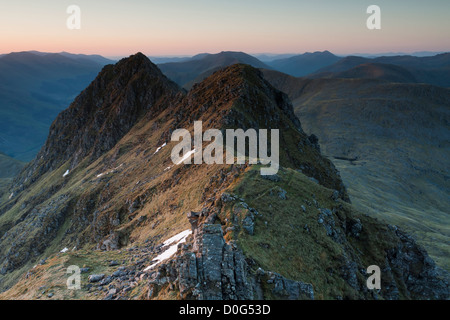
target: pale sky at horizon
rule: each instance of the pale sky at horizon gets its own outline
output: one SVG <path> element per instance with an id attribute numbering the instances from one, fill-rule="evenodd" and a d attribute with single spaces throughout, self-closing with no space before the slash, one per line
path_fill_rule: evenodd
<path id="1" fill-rule="evenodd" d="M 151 56 L 174 55 L 191 55 L 203 52 L 242 51 L 249 53 L 298 53 L 328 50 L 336 54 L 432 51 L 450 51 L 450 0 L 444 0 L 388 0 L 318 0 L 314 1 L 288 0 L 269 1 L 265 0 L 230 0 L 226 1 L 208 0 L 112 0 L 108 1 L 68 0 L 43 0 L 39 1 L 25 0 L 10 1 L 0 0 L 0 53 L 34 50 L 49 52 L 65 51 L 74 53 L 99 54 L 106 56 L 126 56 L 139 51 Z M 366 12 L 367 7 L 373 3 L 381 7 L 381 30 L 367 30 L 366 21 L 369 16 Z M 78 5 L 81 9 L 81 30 L 69 30 L 66 26 L 67 15 L 66 10 L 69 5 Z"/>

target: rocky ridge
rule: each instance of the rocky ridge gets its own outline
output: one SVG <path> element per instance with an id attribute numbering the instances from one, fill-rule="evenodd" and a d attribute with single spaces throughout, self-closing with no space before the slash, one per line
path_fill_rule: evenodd
<path id="1" fill-rule="evenodd" d="M 72 106 L 55 121 L 51 134 L 39 157 L 24 171 L 12 188 L 16 195 L 0 207 L 0 251 L 2 255 L 0 283 L 14 292 L 14 279 L 9 277 L 18 270 L 29 270 L 32 263 L 55 256 L 61 246 L 76 247 L 73 253 L 63 253 L 69 257 L 76 256 L 78 250 L 112 253 L 128 258 L 128 249 L 134 260 L 123 263 L 113 273 L 92 273 L 87 294 L 112 299 L 131 297 L 128 292 L 138 290 L 148 298 L 165 298 L 170 291 L 177 298 L 218 299 L 282 298 L 307 299 L 326 297 L 374 298 L 363 286 L 360 258 L 366 258 L 351 243 L 356 240 L 362 251 L 371 246 L 391 252 L 387 260 L 394 275 L 390 285 L 393 298 L 439 298 L 448 296 L 448 287 L 438 274 L 432 262 L 414 242 L 386 231 L 381 223 L 366 221 L 364 217 L 347 219 L 344 209 L 339 209 L 338 202 L 346 209 L 348 197 L 338 173 L 330 161 L 322 157 L 315 138 L 304 133 L 287 97 L 270 85 L 256 69 L 243 65 L 234 65 L 213 74 L 186 94 L 173 87 L 146 58 L 139 54 L 105 69 L 93 84 L 78 97 Z M 282 169 L 278 176 L 258 178 L 250 165 L 188 165 L 174 166 L 170 161 L 170 135 L 176 128 L 192 128 L 193 120 L 203 120 L 205 128 L 282 128 L 280 147 Z M 264 227 L 276 233 L 271 243 L 262 243 L 261 247 L 270 247 L 288 234 L 292 241 L 308 240 L 314 249 L 322 248 L 322 242 L 328 246 L 323 254 L 343 258 L 339 266 L 333 264 L 330 281 L 344 281 L 342 292 L 329 292 L 315 283 L 326 280 L 310 278 L 307 282 L 298 272 L 299 266 L 287 259 L 286 263 L 294 269 L 295 277 L 287 276 L 275 268 L 267 268 L 256 249 L 244 246 L 265 234 Z M 161 253 L 161 240 L 189 226 L 193 226 L 193 234 L 173 258 L 145 271 L 157 254 Z M 286 208 L 300 209 L 303 204 L 305 215 L 295 214 L 295 225 L 280 229 L 272 222 Z M 310 196 L 313 189 L 317 190 L 338 209 L 320 205 Z M 378 235 L 392 237 L 399 245 L 396 249 L 378 244 L 374 240 Z M 229 188 L 242 192 L 252 192 L 261 187 L 261 193 L 245 198 L 224 193 Z M 78 132 L 74 140 L 58 143 L 57 133 L 67 133 L 71 131 Z M 308 223 L 302 225 L 303 234 L 296 231 L 293 239 L 289 232 L 305 219 Z M 325 273 L 327 261 L 334 263 L 332 258 L 314 267 Z M 113 132 L 115 127 L 121 125 L 129 132 Z M 90 137 L 89 128 L 99 128 L 98 134 Z M 296 258 L 315 259 L 314 254 L 302 257 L 296 252 Z M 247 180 L 256 184 L 248 187 L 242 184 Z M 73 115 L 76 121 L 68 121 L 67 114 Z M 408 276 L 401 281 L 399 271 Z M 102 110 L 109 114 L 105 119 Z M 390 298 L 386 292 L 381 297 Z M 87 132 L 81 129 L 87 124 Z"/>

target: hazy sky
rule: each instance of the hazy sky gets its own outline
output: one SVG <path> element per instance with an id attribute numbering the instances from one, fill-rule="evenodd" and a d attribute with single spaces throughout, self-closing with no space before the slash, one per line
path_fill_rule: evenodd
<path id="1" fill-rule="evenodd" d="M 338 54 L 361 53 L 432 51 L 450 51 L 450 0 L 308 0 L 280 0 L 274 1 L 256 0 L 77 0 L 0 0 L 0 53 L 15 51 L 35 50 L 51 52 L 96 53 L 108 56 L 124 56 L 140 51 L 148 55 L 190 55 L 202 52 L 214 53 L 226 50 L 253 53 L 298 53 L 328 50 Z M 377 4 L 381 9 L 381 30 L 367 30 L 366 21 L 369 16 L 366 12 L 367 6 Z M 65 12 L 69 5 L 78 5 L 81 10 L 81 30 L 69 30 L 65 24 L 69 15 Z"/>

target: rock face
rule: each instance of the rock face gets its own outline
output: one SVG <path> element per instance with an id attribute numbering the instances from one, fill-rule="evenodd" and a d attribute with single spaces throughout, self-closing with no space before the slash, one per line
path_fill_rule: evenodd
<path id="1" fill-rule="evenodd" d="M 261 269 L 255 274 L 249 272 L 249 267 L 243 254 L 233 243 L 227 244 L 224 239 L 221 224 L 205 224 L 194 230 L 193 238 L 190 243 L 179 245 L 179 252 L 174 260 L 161 266 L 150 274 L 148 298 L 156 297 L 163 288 L 171 284 L 173 290 L 178 290 L 182 299 L 215 300 L 244 300 L 263 299 L 262 281 L 265 281 L 273 287 L 272 294 L 280 299 L 314 299 L 314 294 L 312 286 L 299 281 L 289 280 L 274 272 L 266 272 Z"/>
<path id="2" fill-rule="evenodd" d="M 53 170 L 69 159 L 72 169 L 87 156 L 93 161 L 109 150 L 132 128 L 135 123 L 151 109 L 157 109 L 161 100 L 168 100 L 181 90 L 175 84 L 167 79 L 152 62 L 140 52 L 128 58 L 123 59 L 115 65 L 105 66 L 94 81 L 76 98 L 69 108 L 60 113 L 50 128 L 49 136 L 44 146 L 30 166 L 26 176 L 33 180 L 49 170 Z"/>
<path id="3" fill-rule="evenodd" d="M 161 287 L 170 282 L 175 284 L 179 291 L 181 296 L 186 299 L 192 298 L 206 300 L 239 299 L 253 299 L 253 292 L 251 284 L 247 274 L 247 265 L 242 254 L 230 245 L 225 243 L 220 224 L 207 225 L 195 229 L 192 243 L 181 245 L 181 251 L 177 258 L 170 263 L 160 266 L 157 271 L 150 276 L 149 285 L 149 298 L 156 296 Z"/>
<path id="4" fill-rule="evenodd" d="M 168 288 L 179 293 L 180 299 L 217 300 L 238 300 L 267 299 L 269 294 L 271 299 L 314 300 L 314 290 L 312 285 L 299 281 L 288 279 L 275 272 L 251 268 L 246 257 L 233 241 L 225 242 L 221 224 L 203 224 L 198 226 L 195 220 L 193 237 L 186 243 L 179 245 L 177 254 L 173 259 L 150 272 L 148 298 L 155 298 L 164 290 Z M 338 272 L 341 278 L 363 298 L 396 300 L 400 298 L 400 289 L 408 299 L 448 299 L 450 294 L 447 274 L 436 266 L 424 250 L 419 247 L 413 239 L 395 227 L 389 226 L 399 244 L 388 250 L 385 263 L 382 267 L 382 290 L 369 292 L 361 275 L 365 275 L 365 271 L 346 237 L 333 220 L 333 224 L 325 227 L 329 237 L 343 246 L 343 259 Z M 360 220 L 351 221 L 347 236 L 359 237 L 362 227 Z M 332 211 L 325 213 L 329 216 L 333 215 Z M 221 198 L 228 199 L 226 195 Z"/>
<path id="5" fill-rule="evenodd" d="M 435 263 L 428 255 L 426 251 L 416 244 L 414 239 L 394 226 L 390 226 L 401 241 L 396 248 L 391 249 L 387 253 L 387 259 L 384 271 L 390 274 L 394 273 L 403 280 L 412 297 L 419 297 L 422 299 L 448 299 L 450 295 L 449 283 L 445 280 L 450 278 L 447 272 L 436 267 Z M 388 297 L 392 299 L 398 299 L 398 289 L 394 283 L 389 284 Z"/>

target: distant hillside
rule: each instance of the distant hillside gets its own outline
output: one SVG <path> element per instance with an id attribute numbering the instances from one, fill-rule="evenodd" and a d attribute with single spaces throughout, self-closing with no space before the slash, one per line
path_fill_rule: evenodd
<path id="1" fill-rule="evenodd" d="M 385 80 L 390 82 L 405 83 L 416 83 L 417 81 L 410 71 L 402 67 L 394 65 L 377 63 L 369 63 L 365 64 L 362 64 L 350 69 L 340 72 L 327 74 L 329 78 L 358 79 L 376 79 Z"/>
<path id="2" fill-rule="evenodd" d="M 335 63 L 341 59 L 328 51 L 323 52 L 305 53 L 304 54 L 282 59 L 278 59 L 273 61 L 267 62 L 272 68 L 281 72 L 294 76 L 298 77 L 307 75 L 327 66 L 331 65 Z"/>
<path id="3" fill-rule="evenodd" d="M 277 60 L 289 58 L 298 55 L 296 54 L 253 54 L 254 57 L 265 63 L 268 63 L 272 61 Z"/>
<path id="4" fill-rule="evenodd" d="M 4 189 L 14 176 L 18 174 L 22 169 L 25 165 L 25 163 L 7 156 L 1 153 L 0 154 L 0 197 L 1 199 L 1 195 L 6 191 Z"/>
<path id="5" fill-rule="evenodd" d="M 348 70 L 360 65 L 372 62 L 373 59 L 363 57 L 355 56 L 348 56 L 341 59 L 335 63 L 325 67 L 319 69 L 315 72 L 307 76 L 309 77 L 314 76 L 318 78 L 325 74 L 341 72 Z"/>
<path id="6" fill-rule="evenodd" d="M 74 54 L 66 52 L 60 52 L 59 54 L 64 56 L 70 58 L 81 61 L 85 61 L 87 64 L 87 61 L 93 61 L 102 65 L 105 65 L 115 63 L 116 61 L 106 58 L 100 55 L 94 55 L 78 54 Z"/>
<path id="7" fill-rule="evenodd" d="M 222 68 L 239 63 L 247 64 L 257 68 L 271 68 L 254 57 L 242 52 L 222 52 L 217 54 L 201 54 L 193 57 L 187 61 L 159 64 L 158 66 L 165 75 L 182 87 L 190 88 L 195 83 L 201 82 L 205 78 L 214 72 Z"/>
<path id="8" fill-rule="evenodd" d="M 450 176 L 449 168 L 450 150 L 450 90 L 429 85 L 419 84 L 397 84 L 371 79 L 306 79 L 296 78 L 273 71 L 265 71 L 265 77 L 277 88 L 289 94 L 293 102 L 295 111 L 307 133 L 317 135 L 322 152 L 329 157 L 340 171 L 348 189 L 352 202 L 359 210 L 381 218 L 390 223 L 402 226 L 415 235 L 417 239 L 427 247 L 433 257 L 445 268 L 450 269 L 450 254 L 448 244 L 450 240 L 449 208 Z"/>
<path id="9" fill-rule="evenodd" d="M 18 174 L 23 167 L 24 167 L 25 163 L 7 156 L 2 153 L 0 153 L 0 179 L 3 178 L 11 178 Z"/>
<path id="10" fill-rule="evenodd" d="M 191 57 L 177 57 L 153 56 L 148 56 L 148 57 L 152 62 L 156 64 L 171 63 L 183 62 L 191 59 Z"/>
<path id="11" fill-rule="evenodd" d="M 382 69 L 384 74 L 389 74 L 388 78 L 393 75 L 392 80 L 401 80 L 398 82 L 403 82 L 409 78 L 411 82 L 426 83 L 444 87 L 450 87 L 450 52 L 433 56 L 422 57 L 408 56 L 388 56 L 373 58 L 373 59 L 354 56 L 345 57 L 332 65 L 322 68 L 307 76 L 310 78 L 366 78 L 375 68 Z M 372 71 L 367 70 L 369 65 L 372 65 Z M 400 67 L 404 69 L 394 69 L 392 66 Z M 364 64 L 364 68 L 354 69 L 357 67 L 362 67 Z M 392 67 L 387 67 L 389 64 Z"/>
<path id="12" fill-rule="evenodd" d="M 44 142 L 50 125 L 58 113 L 69 105 L 70 101 L 92 81 L 105 64 L 112 61 L 99 56 L 77 55 L 66 53 L 17 52 L 4 55 L 0 59 L 0 150 L 20 160 L 29 161 L 34 157 Z"/>

